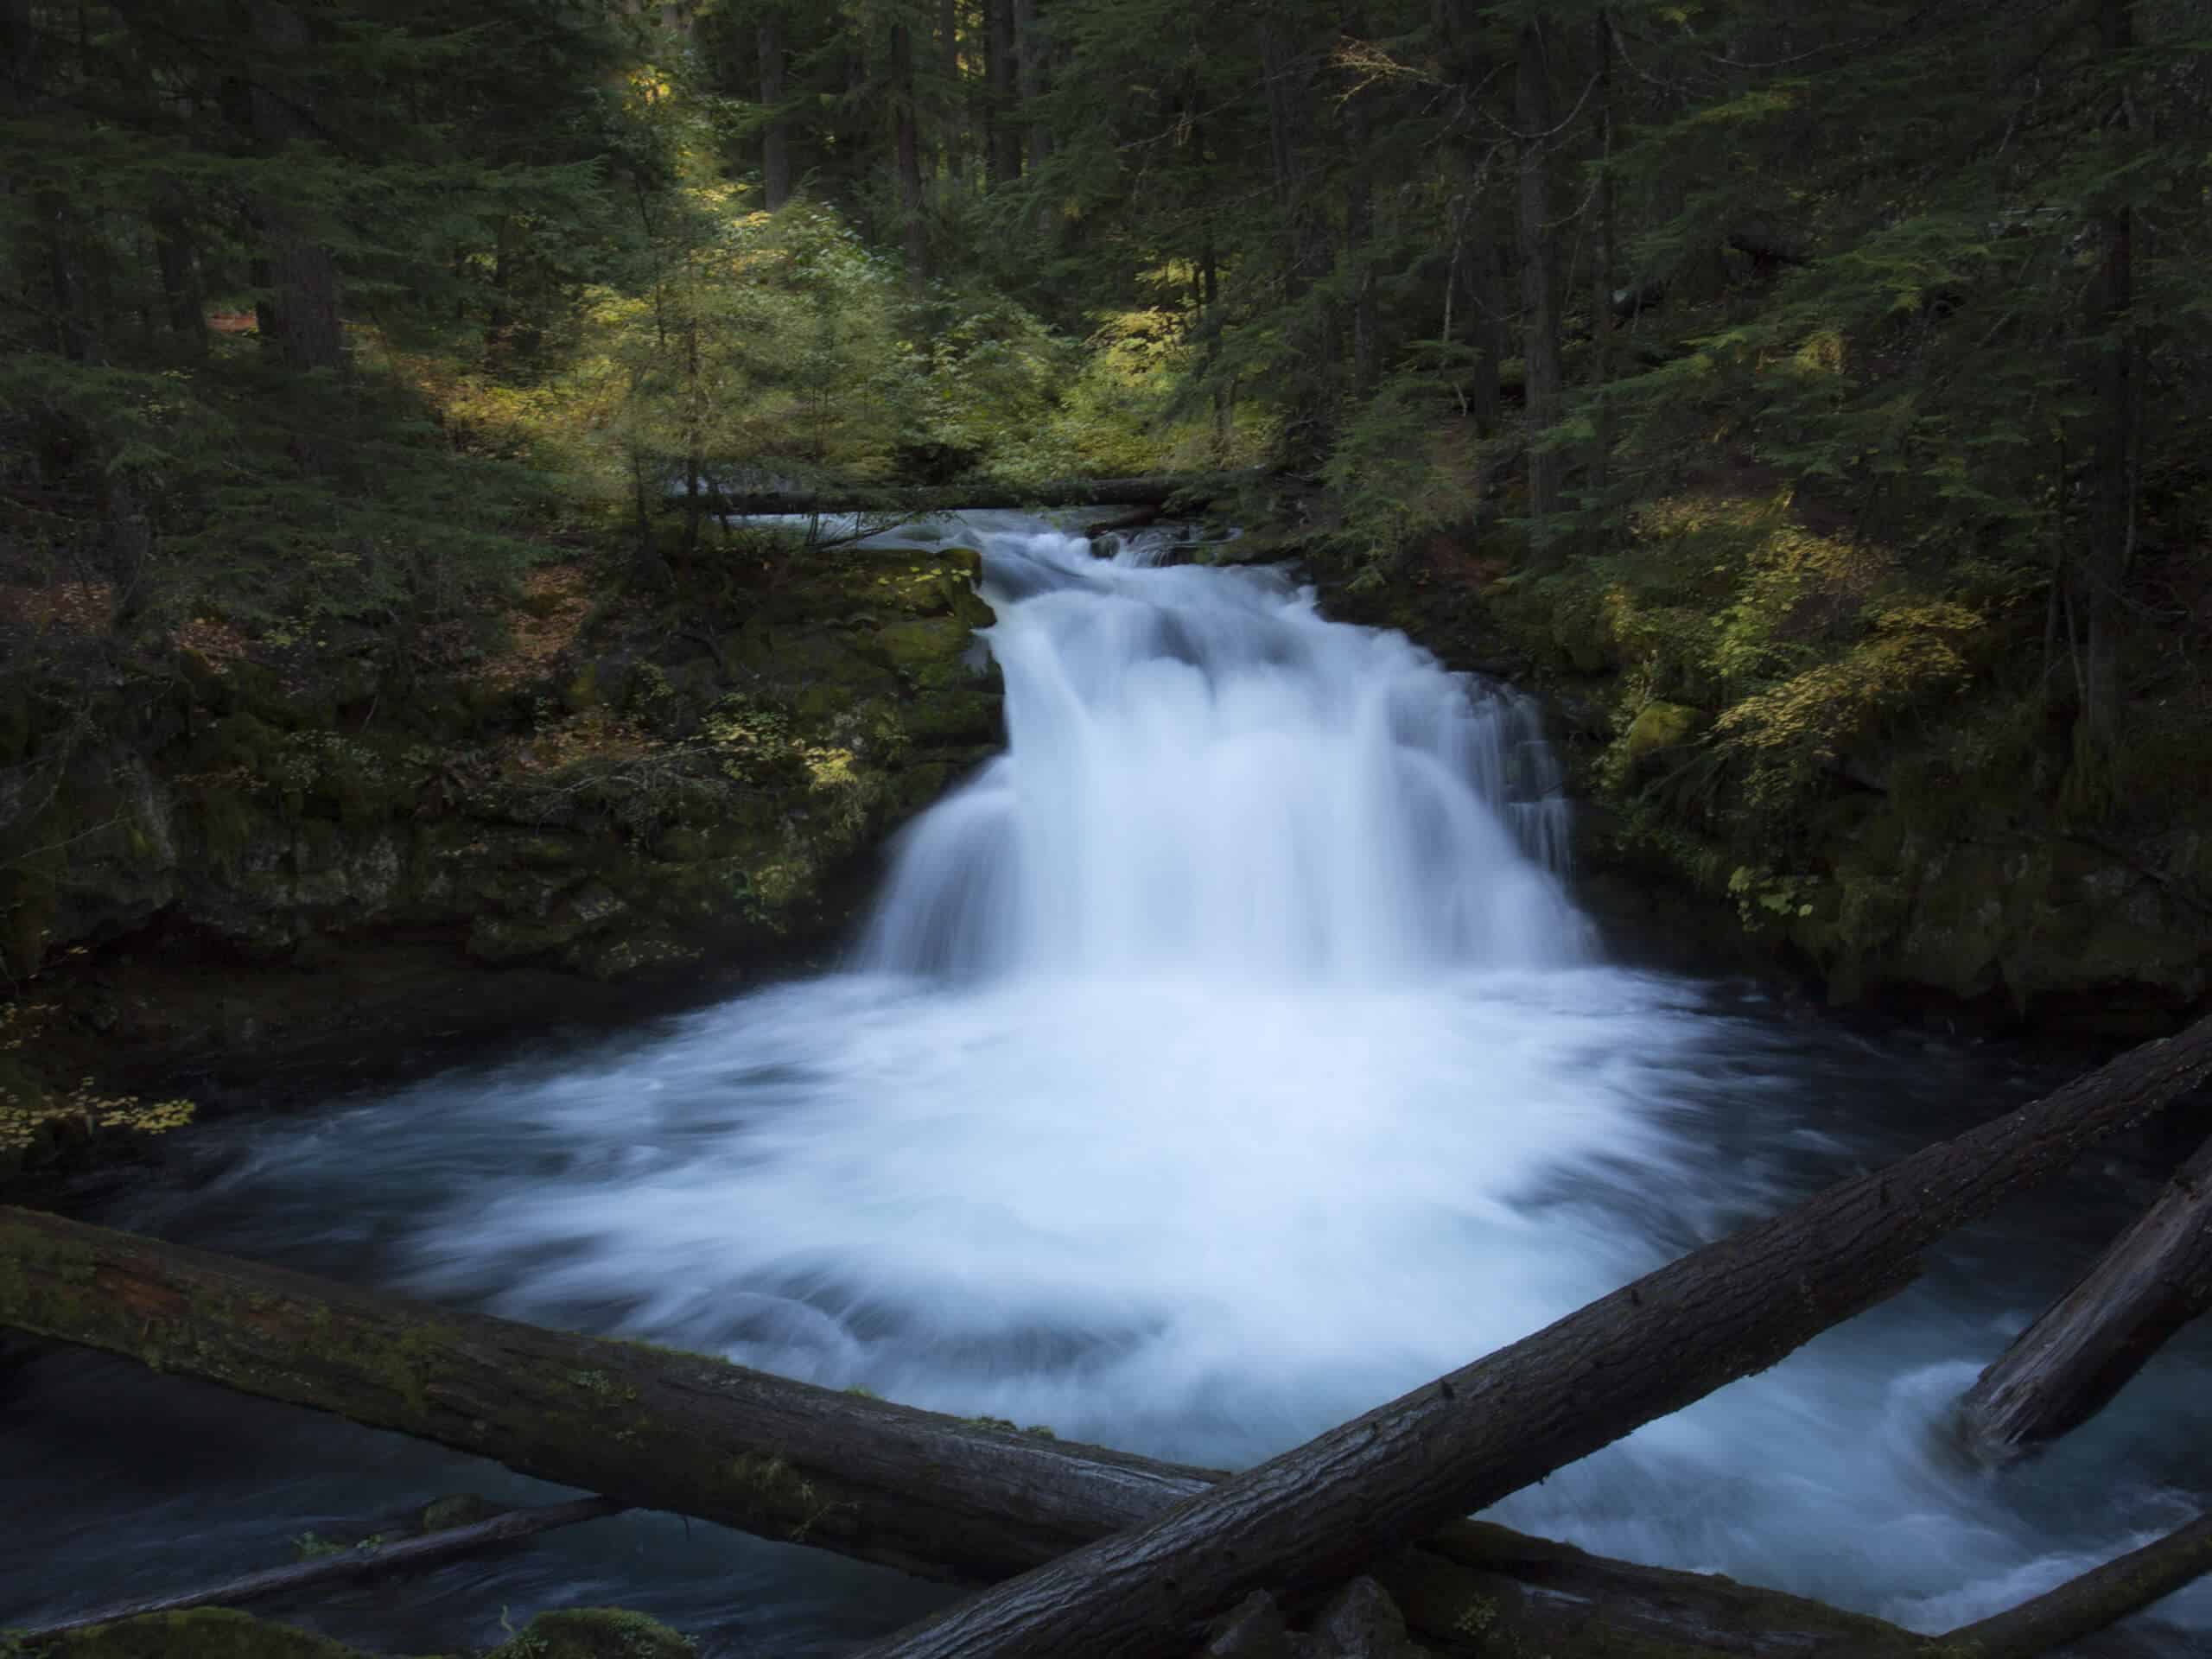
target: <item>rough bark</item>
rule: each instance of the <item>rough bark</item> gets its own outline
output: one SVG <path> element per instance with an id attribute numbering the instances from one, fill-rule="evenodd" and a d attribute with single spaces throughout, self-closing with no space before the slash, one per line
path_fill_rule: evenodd
<path id="1" fill-rule="evenodd" d="M 605 1498 L 591 1497 L 524 1510 L 505 1511 L 479 1522 L 412 1536 L 391 1543 L 349 1548 L 289 1566 L 245 1574 L 188 1592 L 111 1604 L 47 1626 L 10 1633 L 27 1646 L 76 1630 L 150 1614 L 213 1605 L 231 1606 L 276 1595 L 326 1590 L 333 1586 L 439 1565 L 563 1527 L 621 1513 L 626 1506 Z"/>
<path id="2" fill-rule="evenodd" d="M 1164 474 L 1116 479 L 1074 479 L 1013 486 L 984 481 L 966 485 L 789 492 L 725 492 L 708 498 L 708 511 L 726 514 L 804 514 L 846 512 L 923 512 L 973 508 L 1158 505 L 1177 499 L 1200 504 L 1265 481 L 1262 474 L 1234 473 Z"/>
<path id="3" fill-rule="evenodd" d="M 1532 440 L 1528 455 L 1529 514 L 1534 524 L 1533 540 L 1540 548 L 1553 538 L 1550 519 L 1560 509 L 1564 454 L 1541 446 L 1540 435 L 1560 421 L 1563 413 L 1563 374 L 1558 295 L 1556 235 L 1551 210 L 1549 175 L 1554 118 L 1545 43 L 1539 26 L 1533 21 L 1523 25 L 1519 35 L 1516 81 L 1519 144 L 1519 233 L 1527 425 Z"/>
<path id="4" fill-rule="evenodd" d="M 462 1313 L 22 1211 L 0 1210 L 0 1324 L 122 1354 L 149 1364 L 491 1457 L 522 1472 L 931 1576 L 985 1580 L 1029 1569 L 1072 1548 L 1148 1520 L 1224 1478 L 1224 1474 L 1015 1432 L 788 1381 L 708 1358 L 640 1344 L 573 1336 Z M 1619 1563 L 1492 1525 L 1457 1522 L 1389 1564 L 1388 1578 L 1423 1628 L 1444 1635 L 1478 1599 L 1497 1609 L 1501 1626 L 1545 1642 L 1587 1627 L 1659 1635 L 1683 1645 L 1677 1656 L 1805 1643 L 1808 1634 L 1881 1640 L 1902 1634 L 1877 1621 L 1720 1579 Z"/>
<path id="5" fill-rule="evenodd" d="M 2018 1338 L 1961 1399 L 1960 1427 L 1968 1446 L 1986 1461 L 2006 1463 L 2094 1416 L 2177 1331 L 2212 1307 L 2212 1141 L 2206 1142 L 2146 1212 L 2125 1231 L 2079 1281 Z"/>
<path id="6" fill-rule="evenodd" d="M 788 203 L 791 192 L 789 117 L 784 113 L 785 59 L 783 16 L 772 7 L 763 11 L 757 30 L 761 104 L 771 115 L 762 130 L 763 200 L 767 211 L 775 212 Z"/>
<path id="7" fill-rule="evenodd" d="M 1012 16 L 1015 51 L 1015 79 L 1027 169 L 1033 174 L 1051 156 L 1052 146 L 1052 134 L 1039 105 L 1048 88 L 1047 34 L 1039 18 L 1039 0 L 1012 0 Z"/>
<path id="8" fill-rule="evenodd" d="M 1610 168 L 1614 118 L 1611 68 L 1611 24 L 1609 13 L 1601 7 L 1592 22 L 1592 50 L 1599 66 L 1595 106 L 1598 160 L 1601 169 L 1592 203 L 1595 215 L 1592 275 L 1591 381 L 1595 397 L 1587 471 L 1587 492 L 1591 517 L 1590 536 L 1593 545 L 1601 543 L 1611 485 L 1610 465 L 1614 436 L 1611 408 L 1605 396 L 1611 372 L 1611 325 L 1615 250 L 1615 188 Z"/>
<path id="9" fill-rule="evenodd" d="M 2142 1046 L 2045 1098 L 1876 1172 L 1844 1181 L 1786 1213 L 1694 1252 L 1537 1332 L 1179 1504 L 1160 1518 L 1023 1574 L 866 1651 L 871 1659 L 966 1659 L 1050 1652 L 1058 1659 L 1132 1659 L 1165 1650 L 1256 1588 L 1337 1581 L 1452 1518 L 1484 1507 L 1727 1382 L 1771 1365 L 1815 1335 L 1904 1287 L 1916 1274 L 1919 1251 L 2014 1192 L 2063 1169 L 2083 1149 L 2138 1122 L 2212 1073 L 2212 1018 L 2177 1037 Z"/>
<path id="10" fill-rule="evenodd" d="M 1020 177 L 1021 147 L 1017 116 L 1016 47 L 1012 0 L 983 0 L 986 14 L 987 85 L 986 112 L 988 178 L 995 186 L 1010 183 Z"/>
<path id="11" fill-rule="evenodd" d="M 342 361 L 342 337 L 338 312 L 338 280 L 332 252 L 312 237 L 291 207 L 263 195 L 256 197 L 251 210 L 260 236 L 268 291 L 257 307 L 258 334 L 284 366 L 296 372 L 338 368 Z M 251 88 L 250 108 L 256 147 L 272 156 L 309 134 L 304 111 L 290 90 L 280 85 L 257 84 Z M 254 0 L 251 14 L 257 46 L 279 65 L 296 68 L 314 50 L 310 31 L 298 11 L 277 0 Z"/>
<path id="12" fill-rule="evenodd" d="M 918 282 L 926 281 L 929 274 L 928 243 L 920 161 L 921 151 L 912 33 L 905 22 L 893 23 L 891 38 L 895 163 L 899 184 L 903 249 L 909 276 Z"/>
<path id="13" fill-rule="evenodd" d="M 2094 543 L 2082 564 L 2082 607 L 2086 618 L 2082 665 L 2082 753 L 2101 791 L 2105 769 L 2120 743 L 2121 600 L 2136 539 L 2136 490 L 2138 410 L 2137 346 L 2130 320 L 2133 297 L 2133 217 L 2125 200 L 2113 203 L 2102 217 L 2103 264 L 2098 288 L 2101 410 L 2095 466 L 2097 498 L 2093 524 Z M 2101 43 L 2107 60 L 2123 58 L 2135 48 L 2134 0 L 2101 0 L 2099 11 Z M 2129 96 L 2123 87 L 2113 124 L 2123 138 L 2132 124 Z"/>
<path id="14" fill-rule="evenodd" d="M 2093 1569 L 2050 1592 L 1985 1620 L 1949 1631 L 1930 1644 L 1937 1652 L 1973 1655 L 1974 1659 L 2028 1659 L 2099 1631 L 2183 1588 L 2212 1569 L 2212 1515 L 2201 1515 L 2164 1538 Z"/>

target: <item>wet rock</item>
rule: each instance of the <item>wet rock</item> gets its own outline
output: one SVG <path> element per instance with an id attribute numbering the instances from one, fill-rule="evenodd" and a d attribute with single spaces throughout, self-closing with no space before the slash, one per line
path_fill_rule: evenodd
<path id="1" fill-rule="evenodd" d="M 1198 1651 L 1197 1659 L 1292 1659 L 1295 1651 L 1284 1618 L 1274 1599 L 1266 1591 L 1255 1591 L 1230 1612 L 1215 1620 L 1208 1628 L 1207 1639 Z"/>
<path id="2" fill-rule="evenodd" d="M 1313 1659 L 1427 1659 L 1427 1650 L 1411 1641 L 1403 1616 L 1387 1592 L 1370 1577 L 1354 1579 L 1330 1597 L 1313 1622 Z"/>

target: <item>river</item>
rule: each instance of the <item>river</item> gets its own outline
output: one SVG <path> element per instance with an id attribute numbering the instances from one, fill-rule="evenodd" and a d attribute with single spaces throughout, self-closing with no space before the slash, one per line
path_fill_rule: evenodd
<path id="1" fill-rule="evenodd" d="M 699 1348 L 788 1375 L 1193 1462 L 1249 1463 L 1515 1338 L 1743 1221 L 2026 1097 L 2049 1079 L 2004 1056 L 1941 1038 L 1793 1015 L 1745 982 L 1685 976 L 1611 957 L 1573 901 L 1557 776 L 1530 709 L 1512 693 L 1449 675 L 1402 637 L 1331 623 L 1277 573 L 1161 564 L 1156 537 L 1108 558 L 1035 520 L 979 512 L 960 533 L 982 542 L 1007 692 L 1007 751 L 905 833 L 847 971 L 381 1091 L 219 1124 L 96 1219 L 519 1318 Z M 2212 1338 L 2198 1331 L 2162 1355 L 2109 1411 L 2042 1458 L 1994 1475 L 1962 1464 L 1942 1431 L 1949 1402 L 2141 1199 L 2103 1165 L 1953 1240 L 1909 1294 L 1500 1505 L 1497 1519 L 1636 1560 L 1728 1573 L 1937 1630 L 2002 1607 L 2177 1523 L 2212 1494 L 2212 1444 L 2195 1420 L 2212 1381 Z M 0 1424 L 0 1629 L 288 1558 L 288 1541 L 449 1491 L 541 1501 L 550 1490 L 478 1462 L 85 1354 L 57 1353 L 12 1375 Z M 386 1652 L 487 1645 L 546 1607 L 620 1603 L 662 1616 L 721 1656 L 831 1655 L 938 1604 L 943 1589 L 663 1515 L 575 1528 L 529 1550 L 271 1611 Z M 2167 1602 L 2175 1653 L 2212 1642 L 2212 1586 Z"/>

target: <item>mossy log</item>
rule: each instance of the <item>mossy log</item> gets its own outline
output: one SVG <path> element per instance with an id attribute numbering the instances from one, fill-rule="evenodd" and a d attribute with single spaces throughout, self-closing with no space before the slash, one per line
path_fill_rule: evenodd
<path id="1" fill-rule="evenodd" d="M 471 1315 L 25 1211 L 0 1209 L 0 1323 L 493 1458 L 523 1473 L 928 1575 L 975 1581 L 1002 1578 L 1160 1514 L 1226 1476 L 802 1384 L 708 1357 Z M 1565 1658 L 1584 1651 L 1679 1658 L 1826 1638 L 1904 1638 L 1893 1627 L 1807 1600 L 1706 1575 L 1632 1566 L 1492 1525 L 1455 1522 L 1393 1561 L 1389 1580 L 1421 1630 L 1441 1638 L 1473 1614 Z"/>
<path id="2" fill-rule="evenodd" d="M 1959 1409 L 1962 1439 L 1977 1455 L 1992 1463 L 2005 1463 L 2078 1426 L 2100 1411 L 2174 1334 L 2212 1306 L 2212 1141 L 2207 1141 L 2140 1218 L 2127 1229 L 2078 1282 L 2021 1334 L 1962 1397 Z"/>
<path id="3" fill-rule="evenodd" d="M 1270 481 L 1266 473 L 1169 474 L 1113 479 L 1068 479 L 1023 485 L 982 480 L 963 485 L 899 487 L 857 486 L 809 491 L 717 491 L 703 497 L 702 510 L 715 515 L 804 515 L 847 512 L 914 514 L 973 509 L 1160 506 L 1173 500 L 1202 505 Z M 690 498 L 672 495 L 666 504 L 672 509 L 690 506 Z"/>
<path id="4" fill-rule="evenodd" d="M 2099 1566 L 2046 1592 L 1995 1616 L 1929 1639 L 1925 1649 L 1930 1656 L 1971 1655 L 1973 1659 L 2028 1659 L 2093 1634 L 2181 1589 L 2212 1570 L 2212 1514 L 2202 1515 L 2147 1546 Z"/>
<path id="5" fill-rule="evenodd" d="M 425 1568 L 530 1538 L 543 1532 L 620 1513 L 626 1506 L 607 1499 L 595 1497 L 499 1513 L 477 1522 L 423 1533 L 388 1543 L 371 1541 L 297 1563 L 238 1576 L 192 1591 L 109 1605 L 49 1625 L 13 1633 L 23 1643 L 41 1642 L 81 1630 L 150 1615 L 217 1605 L 227 1607 L 276 1595 L 320 1591 L 330 1586 Z"/>
<path id="6" fill-rule="evenodd" d="M 1484 1508 L 1729 1382 L 1770 1366 L 1808 1339 L 1910 1283 L 1923 1249 L 2014 1193 L 2065 1168 L 2085 1148 L 2138 1122 L 2212 1074 L 2212 1018 L 2175 1037 L 2140 1046 L 2060 1090 L 1957 1137 L 1835 1185 L 1789 1211 L 1699 1249 L 1526 1338 L 1179 1503 L 1159 1517 L 998 1586 L 864 1651 L 870 1659 L 992 1659 L 1048 1653 L 1058 1659 L 1139 1659 L 1187 1643 L 1204 1622 L 1260 1588 L 1340 1581 L 1457 1516 Z"/>

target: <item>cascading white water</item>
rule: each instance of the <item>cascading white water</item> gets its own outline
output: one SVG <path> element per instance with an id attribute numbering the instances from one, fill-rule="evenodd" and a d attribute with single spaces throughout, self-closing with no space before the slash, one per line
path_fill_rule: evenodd
<path id="1" fill-rule="evenodd" d="M 1008 753 L 909 833 L 862 956 L 872 969 L 979 978 L 1193 974 L 1224 982 L 1313 981 L 1372 985 L 1427 972 L 1557 966 L 1583 957 L 1588 932 L 1555 880 L 1564 846 L 1564 802 L 1531 711 L 1520 699 L 1446 673 L 1402 636 L 1330 625 L 1276 573 L 1160 567 L 1144 542 L 1103 561 L 1078 537 L 1034 531 L 992 537 L 984 590 L 1000 613 L 989 645 L 1005 675 Z"/>
<path id="2" fill-rule="evenodd" d="M 244 1132 L 232 1172 L 143 1224 L 266 1258 L 343 1266 L 521 1317 L 718 1351 L 771 1370 L 1176 1458 L 1233 1464 L 1279 1450 L 1543 1325 L 1701 1241 L 1993 1108 L 2002 1085 L 1984 1060 L 1785 1021 L 1712 985 L 1607 965 L 1559 880 L 1565 811 L 1529 712 L 1509 694 L 1452 677 L 1401 637 L 1330 624 L 1274 575 L 1110 560 L 1014 515 L 972 515 L 985 546 L 1010 729 L 1007 752 L 911 829 L 852 971 L 760 993 L 562 1058 L 442 1077 L 376 1102 Z M 2212 1378 L 2212 1343 L 2177 1344 L 2108 1412 L 2035 1462 L 1992 1478 L 1960 1465 L 1938 1432 L 1947 1404 L 2117 1221 L 2090 1193 L 1956 1240 L 1910 1294 L 1509 1501 L 1500 1517 L 1616 1555 L 1734 1573 L 1940 1630 L 2021 1599 L 2176 1522 L 2212 1489 L 2212 1443 L 2185 1427 Z M 836 1651 L 835 1630 L 870 1628 L 846 1588 L 807 1587 L 786 1554 L 756 1565 L 747 1618 L 784 1620 L 765 1652 Z M 684 1624 L 727 1615 L 726 1563 L 594 1581 L 588 1598 L 648 1606 Z M 87 1580 L 109 1575 L 120 1522 L 105 1514 L 80 1528 Z M 106 1485 L 58 1466 L 41 1502 L 76 1504 Z M 283 1512 L 250 1481 L 227 1500 L 239 1528 Z M 2212 1589 L 2199 1588 L 2161 1612 L 2212 1630 Z"/>

